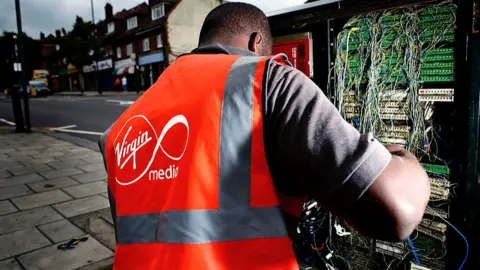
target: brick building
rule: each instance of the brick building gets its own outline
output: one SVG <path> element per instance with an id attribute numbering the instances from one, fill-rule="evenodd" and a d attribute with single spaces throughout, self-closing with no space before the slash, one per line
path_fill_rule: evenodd
<path id="1" fill-rule="evenodd" d="M 50 34 L 46 37 L 41 31 L 40 36 L 41 53 L 42 59 L 40 69 L 47 70 L 49 71 L 50 76 L 48 80 L 49 88 L 55 91 L 59 91 L 62 89 L 69 89 L 69 81 L 67 67 L 65 60 L 60 51 L 60 45 L 62 37 L 66 35 L 66 33 L 64 29 L 60 30 L 56 30 L 54 35 Z"/>
<path id="2" fill-rule="evenodd" d="M 114 13 L 113 7 L 109 2 L 105 6 L 105 19 L 97 24 L 98 34 L 104 53 L 104 58 L 98 60 L 99 78 L 99 87 L 104 90 L 115 89 L 114 80 L 123 76 L 128 78 L 129 89 L 146 89 L 151 86 L 163 70 L 165 66 L 164 48 L 165 26 L 166 14 L 173 9 L 176 4 L 177 0 L 149 0 L 130 9 Z M 95 64 L 84 67 L 86 81 L 94 81 L 91 75 L 95 69 Z"/>

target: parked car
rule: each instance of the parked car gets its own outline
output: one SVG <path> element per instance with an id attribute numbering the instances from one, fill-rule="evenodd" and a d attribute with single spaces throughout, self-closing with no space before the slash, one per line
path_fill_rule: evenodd
<path id="1" fill-rule="evenodd" d="M 21 88 L 20 85 L 12 85 L 12 86 L 4 90 L 4 95 L 5 93 L 6 97 L 10 97 L 12 93 L 13 90 L 16 89 L 17 89 L 17 90 Z"/>
<path id="2" fill-rule="evenodd" d="M 53 94 L 53 91 L 48 88 L 44 83 L 43 81 L 37 80 L 32 80 L 34 81 L 30 81 L 28 86 L 27 87 L 27 91 L 31 97 L 39 96 L 47 96 Z M 4 94 L 8 97 L 12 95 L 11 94 L 12 89 L 18 89 L 22 87 L 19 85 L 12 85 L 12 86 L 4 90 Z"/>
<path id="3" fill-rule="evenodd" d="M 27 89 L 31 96 L 46 96 L 54 93 L 52 91 L 46 86 L 44 81 L 42 80 L 33 80 L 31 81 L 30 81 L 28 86 Z"/>

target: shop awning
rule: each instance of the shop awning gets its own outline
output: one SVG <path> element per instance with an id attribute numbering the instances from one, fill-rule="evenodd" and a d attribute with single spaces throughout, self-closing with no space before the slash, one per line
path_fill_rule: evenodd
<path id="1" fill-rule="evenodd" d="M 113 74 L 114 75 L 119 75 L 134 74 L 135 68 L 134 66 L 129 66 L 131 67 L 127 67 L 116 69 L 114 69 Z"/>

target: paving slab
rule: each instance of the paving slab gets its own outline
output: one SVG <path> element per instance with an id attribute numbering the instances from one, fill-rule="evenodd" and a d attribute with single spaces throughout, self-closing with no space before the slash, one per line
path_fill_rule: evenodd
<path id="1" fill-rule="evenodd" d="M 56 158 L 61 156 L 65 156 L 67 154 L 60 152 L 44 152 L 42 153 L 34 154 L 30 154 L 29 156 L 35 159 L 46 158 L 50 158 L 54 157 Z"/>
<path id="2" fill-rule="evenodd" d="M 29 164 L 24 168 L 20 167 L 14 168 L 9 168 L 8 170 L 12 175 L 16 176 L 28 174 L 33 173 L 44 172 L 53 170 L 53 168 L 48 166 L 44 164 Z"/>
<path id="3" fill-rule="evenodd" d="M 70 240 L 71 238 L 80 236 L 85 234 L 84 232 L 67 220 L 61 220 L 39 226 L 38 225 L 38 229 L 44 233 L 49 239 L 55 243 L 58 243 L 63 241 Z"/>
<path id="4" fill-rule="evenodd" d="M 90 149 L 79 147 L 75 148 L 66 150 L 64 150 L 61 152 L 68 154 L 77 154 L 81 153 L 86 154 L 93 152 Z"/>
<path id="5" fill-rule="evenodd" d="M 109 200 L 99 195 L 95 195 L 95 196 L 83 198 L 53 205 L 54 208 L 67 218 L 83 214 L 90 212 L 97 211 L 102 209 L 109 208 Z"/>
<path id="6" fill-rule="evenodd" d="M 86 172 L 92 172 L 101 171 L 105 171 L 105 166 L 103 162 L 100 162 L 100 163 L 84 165 L 80 166 L 76 166 L 80 169 Z"/>
<path id="7" fill-rule="evenodd" d="M 81 170 L 76 168 L 64 168 L 66 169 L 62 169 L 46 172 L 40 173 L 41 175 L 47 179 L 53 179 L 67 176 L 71 176 L 80 174 L 85 173 Z"/>
<path id="8" fill-rule="evenodd" d="M 45 180 L 45 178 L 44 178 L 38 174 L 34 173 L 30 174 L 19 176 L 4 178 L 0 179 L 0 188 L 5 187 L 12 186 L 29 183 L 39 181 Z"/>
<path id="9" fill-rule="evenodd" d="M 23 270 L 23 269 L 17 261 L 13 258 L 1 261 L 0 262 L 0 269 L 5 270 Z"/>
<path id="10" fill-rule="evenodd" d="M 32 209 L 43 206 L 62 202 L 67 201 L 73 199 L 73 198 L 61 190 L 52 190 L 40 193 L 19 197 L 11 200 L 20 210 Z"/>
<path id="11" fill-rule="evenodd" d="M 111 257 L 97 262 L 77 269 L 78 270 L 110 270 L 113 268 L 114 258 L 115 257 Z"/>
<path id="12" fill-rule="evenodd" d="M 22 184 L 19 185 L 17 185 L 6 187 L 0 188 L 0 200 L 3 200 L 22 196 L 27 195 L 35 193 L 26 186 Z"/>
<path id="13" fill-rule="evenodd" d="M 98 181 L 96 182 L 88 183 L 69 187 L 65 188 L 63 188 L 63 191 L 76 198 L 80 198 L 94 195 L 104 193 L 107 189 L 107 184 L 103 181 Z"/>
<path id="14" fill-rule="evenodd" d="M 87 165 L 88 163 L 81 159 L 76 159 L 78 160 L 64 161 L 56 161 L 48 163 L 49 166 L 55 169 L 60 169 L 71 168 L 77 166 L 83 165 Z"/>
<path id="15" fill-rule="evenodd" d="M 46 158 L 44 157 L 40 158 L 35 158 L 37 159 L 32 158 L 31 160 L 24 161 L 21 163 L 28 167 L 34 166 L 40 164 L 46 164 L 58 161 L 53 157 L 48 157 Z"/>
<path id="16" fill-rule="evenodd" d="M 103 180 L 107 179 L 107 174 L 104 168 L 102 171 L 98 171 L 89 173 L 85 173 L 78 175 L 72 176 L 71 178 L 83 183 L 95 182 L 96 181 Z"/>
<path id="17" fill-rule="evenodd" d="M 14 157 L 27 156 L 39 155 L 42 153 L 36 150 L 28 150 L 26 151 L 17 151 L 8 153 L 6 154 L 10 157 Z"/>
<path id="18" fill-rule="evenodd" d="M 63 217 L 50 207 L 48 206 L 15 213 L 2 216 L 0 216 L 0 234 L 10 233 L 11 232 L 24 229 L 35 226 L 44 224 L 63 219 Z"/>
<path id="19" fill-rule="evenodd" d="M 0 154 L 4 154 L 14 152 L 18 150 L 13 147 L 1 147 L 0 150 Z"/>
<path id="20" fill-rule="evenodd" d="M 38 150 L 43 150 L 48 148 L 49 147 L 43 144 L 38 144 L 40 145 L 36 145 L 24 146 L 16 147 L 17 151 L 21 151 Z"/>
<path id="21" fill-rule="evenodd" d="M 0 162 L 0 169 L 6 169 L 18 167 L 24 167 L 24 165 L 17 161 L 11 158 L 6 158 L 4 161 Z"/>
<path id="22" fill-rule="evenodd" d="M 72 186 L 80 184 L 80 183 L 76 181 L 69 177 L 60 177 L 62 178 L 58 178 L 50 180 L 46 180 L 27 184 L 27 186 L 34 190 L 36 192 L 42 192 L 55 189 Z"/>
<path id="23" fill-rule="evenodd" d="M 7 177 L 13 176 L 12 175 L 8 170 L 4 169 L 0 169 L 0 179 Z"/>
<path id="24" fill-rule="evenodd" d="M 10 201 L 6 200 L 4 201 L 0 201 L 0 216 L 16 212 L 18 211 L 17 209 Z"/>
<path id="25" fill-rule="evenodd" d="M 100 195 L 108 199 L 109 197 L 108 196 L 108 192 L 103 192 L 105 193 L 101 193 Z M 103 181 L 106 183 L 107 183 L 107 188 L 108 186 L 108 185 L 107 181 Z"/>
<path id="26" fill-rule="evenodd" d="M 54 269 L 71 270 L 76 269 L 113 256 L 113 252 L 101 244 L 91 236 L 87 241 L 79 243 L 74 249 L 63 251 L 59 251 L 56 245 L 49 246 L 20 256 L 17 258 L 25 268 L 29 270 L 49 270 Z"/>
<path id="27" fill-rule="evenodd" d="M 18 231 L 8 234 L 0 235 L 0 243 L 2 243 L 0 246 L 0 260 L 2 260 L 11 257 L 34 250 L 47 246 L 51 244 L 49 240 L 39 231 L 35 228 L 30 228 Z"/>
<path id="28" fill-rule="evenodd" d="M 92 157 L 92 156 L 86 153 L 80 153 L 82 154 L 70 155 L 66 155 L 54 157 L 57 159 L 63 161 L 73 161 L 75 160 L 87 158 L 87 159 Z"/>
<path id="29" fill-rule="evenodd" d="M 100 153 L 98 156 L 94 156 L 86 158 L 83 158 L 80 160 L 84 161 L 89 164 L 93 164 L 102 163 L 104 162 L 103 158 Z"/>
<path id="30" fill-rule="evenodd" d="M 111 223 L 107 222 L 104 217 L 108 215 L 108 216 L 112 216 L 106 211 L 100 211 L 96 212 L 93 212 L 71 218 L 71 221 L 87 233 L 93 236 L 103 244 L 108 247 L 112 250 L 115 250 L 116 246 L 115 233 L 114 228 Z"/>

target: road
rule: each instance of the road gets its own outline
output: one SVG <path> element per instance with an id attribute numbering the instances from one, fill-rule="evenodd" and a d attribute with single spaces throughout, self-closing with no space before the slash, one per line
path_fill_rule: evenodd
<path id="1" fill-rule="evenodd" d="M 67 132 L 71 135 L 78 136 L 93 141 L 97 141 L 100 133 L 104 132 L 139 96 L 131 95 L 125 96 L 120 94 L 113 96 L 94 96 L 90 97 L 74 96 L 52 96 L 45 98 L 34 98 L 30 99 L 31 126 L 38 128 L 52 128 L 65 127 L 62 132 Z M 8 122 L 14 122 L 11 100 L 0 96 L 0 125 L 8 125 Z"/>

